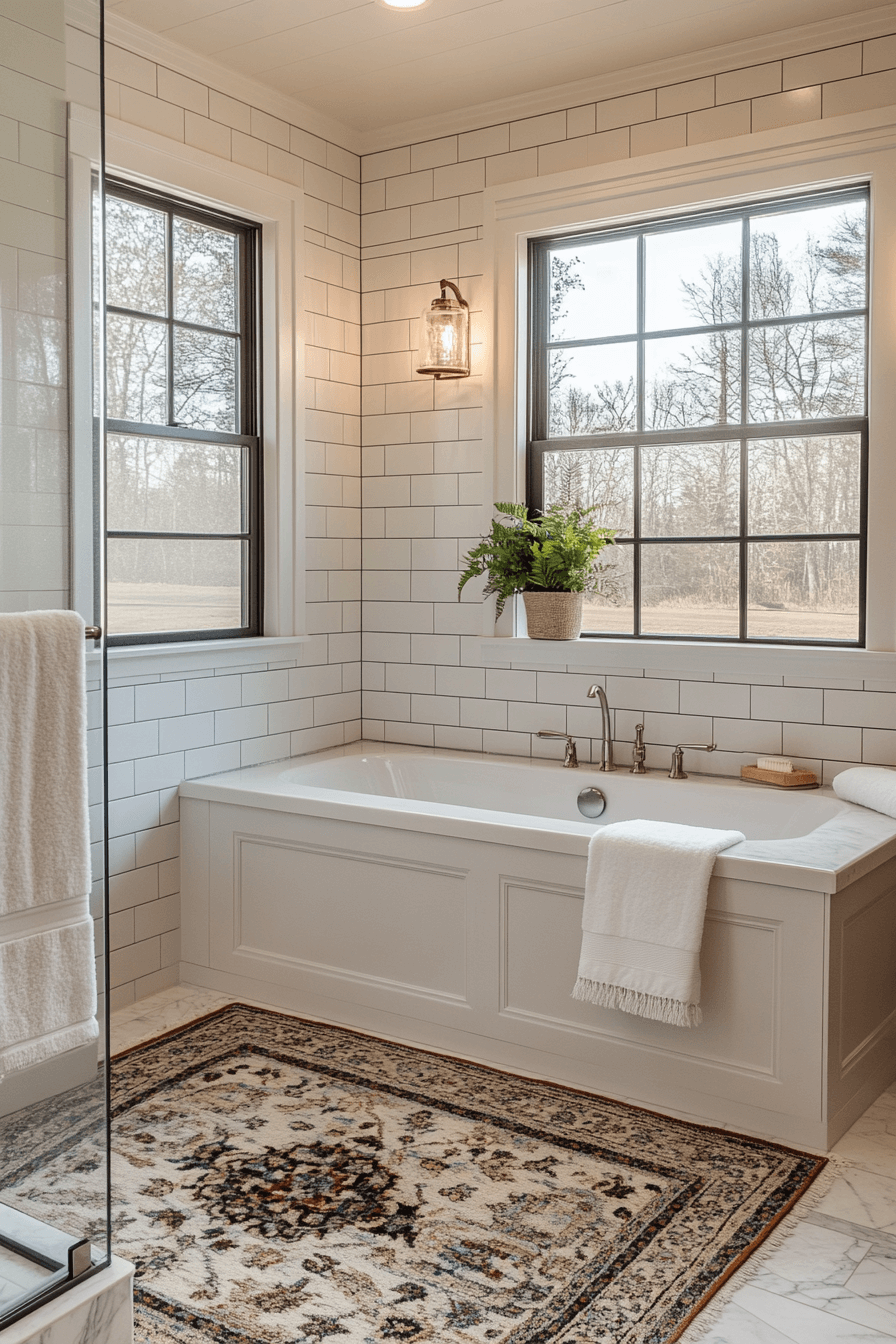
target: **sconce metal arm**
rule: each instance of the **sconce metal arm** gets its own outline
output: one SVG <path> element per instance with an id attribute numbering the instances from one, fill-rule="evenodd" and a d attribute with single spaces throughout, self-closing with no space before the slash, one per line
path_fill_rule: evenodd
<path id="1" fill-rule="evenodd" d="M 445 292 L 446 288 L 450 288 L 453 292 L 459 304 L 465 308 L 470 308 L 467 302 L 462 296 L 457 286 L 452 282 L 443 278 L 439 283 L 442 291 L 441 297 L 445 299 Z"/>

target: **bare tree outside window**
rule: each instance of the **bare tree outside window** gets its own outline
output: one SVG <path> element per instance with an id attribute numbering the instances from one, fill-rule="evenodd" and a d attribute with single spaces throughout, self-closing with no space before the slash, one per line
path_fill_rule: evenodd
<path id="1" fill-rule="evenodd" d="M 530 506 L 547 507 L 556 502 L 599 506 L 601 524 L 620 529 L 615 558 L 630 587 L 630 601 L 592 601 L 585 626 L 596 633 L 860 643 L 863 584 L 863 462 L 866 439 L 867 191 L 857 189 L 598 234 L 541 240 L 533 244 L 533 405 L 530 454 Z"/>
<path id="2" fill-rule="evenodd" d="M 109 634 L 121 641 L 255 633 L 259 600 L 257 578 L 259 461 L 254 364 L 254 229 L 162 198 L 109 184 L 106 196 L 107 278 L 107 431 Z"/>

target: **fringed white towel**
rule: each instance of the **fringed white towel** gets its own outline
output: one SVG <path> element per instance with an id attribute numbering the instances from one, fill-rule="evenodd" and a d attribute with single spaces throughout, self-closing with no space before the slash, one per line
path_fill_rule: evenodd
<path id="1" fill-rule="evenodd" d="M 579 970 L 572 997 L 677 1026 L 697 1026 L 701 1021 L 699 959 L 709 881 L 717 853 L 744 840 L 740 832 L 633 819 L 597 829 L 589 844 Z"/>
<path id="2" fill-rule="evenodd" d="M 73 611 L 0 614 L 0 1073 L 23 1068 L 98 1037 L 93 922 L 87 911 L 91 880 L 87 786 L 86 707 L 84 621 Z"/>
<path id="3" fill-rule="evenodd" d="M 836 794 L 842 799 L 896 818 L 896 770 L 877 766 L 860 766 L 844 770 L 834 778 L 832 786 Z"/>

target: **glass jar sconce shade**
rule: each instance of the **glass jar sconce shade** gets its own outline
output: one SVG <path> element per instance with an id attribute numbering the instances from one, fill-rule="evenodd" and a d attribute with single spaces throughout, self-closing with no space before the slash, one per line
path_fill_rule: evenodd
<path id="1" fill-rule="evenodd" d="M 470 321 L 469 306 L 453 283 L 443 278 L 440 282 L 441 294 L 422 314 L 420 340 L 416 373 L 437 378 L 462 378 L 470 375 Z M 454 299 L 445 293 L 449 289 L 453 292 Z"/>

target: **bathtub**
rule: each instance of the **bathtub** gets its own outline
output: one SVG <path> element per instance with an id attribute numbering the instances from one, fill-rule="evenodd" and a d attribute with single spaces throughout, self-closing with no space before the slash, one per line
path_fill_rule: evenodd
<path id="1" fill-rule="evenodd" d="M 557 763 L 362 743 L 182 784 L 182 980 L 344 1025 L 787 1142 L 827 1148 L 896 1076 L 896 821 L 841 801 L 828 789 L 797 794 L 705 775 L 674 782 L 657 770 L 647 776 L 564 769 Z M 580 1003 L 569 997 L 577 967 L 587 844 L 597 826 L 634 817 L 740 829 L 746 840 L 717 857 L 711 882 L 701 960 L 703 1025 L 681 1029 Z M 602 790 L 607 808 L 595 822 L 580 815 L 576 796 L 585 786 Z"/>

